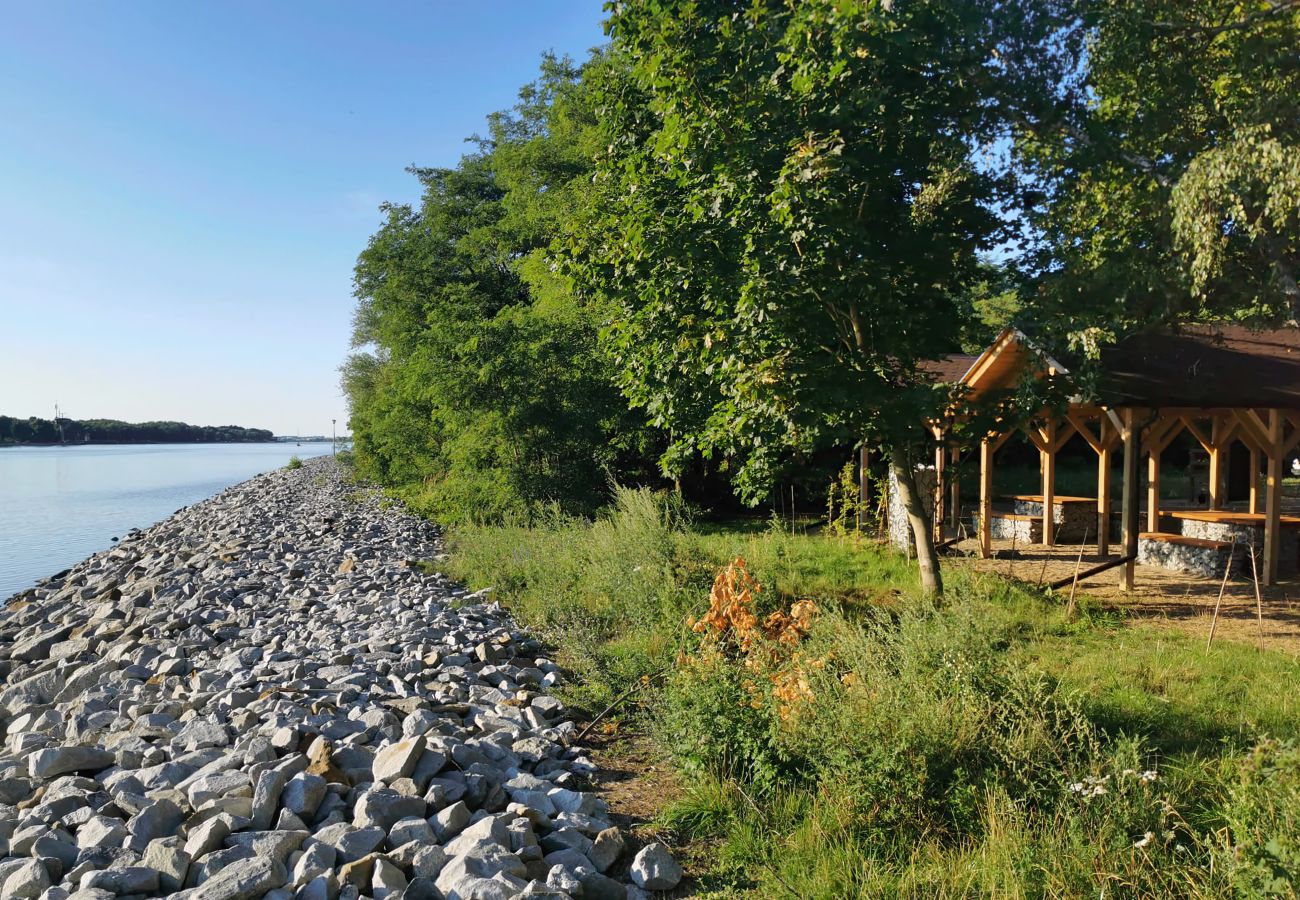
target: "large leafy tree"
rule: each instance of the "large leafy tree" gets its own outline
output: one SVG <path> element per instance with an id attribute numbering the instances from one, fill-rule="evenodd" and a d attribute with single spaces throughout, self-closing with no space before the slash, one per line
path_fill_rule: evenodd
<path id="1" fill-rule="evenodd" d="M 1041 288 L 1035 304 L 1045 323 L 1061 334 L 1101 337 L 1158 322 L 1213 319 L 1294 320 L 1300 317 L 1300 2 L 1289 0 L 1079 0 L 1074 18 L 1057 33 L 1058 103 L 1039 109 L 1025 108 L 1019 151 L 1044 192 L 1029 216 L 1043 240 L 1028 260 Z"/>
<path id="2" fill-rule="evenodd" d="M 914 451 L 926 434 L 924 423 L 949 400 L 929 384 L 920 364 L 957 347 L 966 321 L 965 286 L 981 277 L 979 254 L 1000 240 L 1003 224 L 994 211 L 1003 184 L 974 155 L 995 141 L 1001 124 L 997 100 L 1017 73 L 1003 62 L 1030 26 L 1012 6 L 990 0 L 935 0 L 893 3 L 876 0 L 760 0 L 742 5 L 724 0 L 662 0 L 614 6 L 608 25 L 615 53 L 626 56 L 633 78 L 604 96 L 605 148 L 597 173 L 604 197 L 574 243 L 573 268 L 584 288 L 619 308 L 610 335 L 625 392 L 675 439 L 663 463 L 670 471 L 694 452 L 725 460 L 742 495 L 756 502 L 767 494 L 782 463 L 829 445 L 851 446 L 862 440 L 885 447 L 908 506 L 927 589 L 942 590 L 924 507 L 914 488 Z"/>
<path id="3" fill-rule="evenodd" d="M 617 392 L 609 364 L 596 345 L 601 312 L 580 302 L 548 261 L 548 247 L 590 191 L 596 125 L 586 78 L 596 80 L 609 64 L 599 56 L 584 67 L 547 57 L 539 80 L 522 91 L 516 108 L 490 117 L 488 133 L 455 169 L 413 169 L 424 190 L 421 204 L 385 206 L 386 219 L 357 262 L 354 351 L 342 369 L 359 463 L 366 473 L 402 487 L 443 520 L 498 518 L 552 500 L 573 511 L 589 511 L 602 503 L 611 477 L 634 478 L 643 470 L 645 432 Z"/>

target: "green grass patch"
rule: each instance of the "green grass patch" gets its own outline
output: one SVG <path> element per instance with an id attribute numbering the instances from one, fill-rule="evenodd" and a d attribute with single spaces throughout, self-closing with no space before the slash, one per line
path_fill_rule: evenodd
<path id="1" fill-rule="evenodd" d="M 710 870 L 701 887 L 725 895 L 821 897 L 1296 896 L 1300 778 L 1295 691 L 1299 664 L 1287 655 L 1223 641 L 1208 654 L 1197 639 L 1086 606 L 1071 620 L 1052 596 L 950 565 L 945 600 L 938 608 L 921 597 L 910 562 L 870 543 L 772 527 L 696 525 L 674 499 L 621 490 L 614 506 L 594 522 L 550 513 L 516 526 L 459 528 L 451 537 L 450 572 L 477 588 L 492 585 L 521 620 L 554 642 L 572 676 L 567 699 L 596 711 L 645 674 L 659 677 L 619 714 L 636 718 L 672 753 L 688 786 L 685 798 L 663 812 L 663 824 L 707 852 Z M 762 589 L 748 607 L 751 625 L 700 635 L 687 624 L 708 612 L 710 587 L 719 567 L 740 556 Z M 792 615 L 801 600 L 817 609 L 801 629 L 762 628 L 769 616 Z"/>

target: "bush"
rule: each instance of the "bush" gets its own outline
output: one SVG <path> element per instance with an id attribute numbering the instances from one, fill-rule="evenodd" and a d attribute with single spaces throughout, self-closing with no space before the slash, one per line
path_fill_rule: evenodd
<path id="1" fill-rule="evenodd" d="M 1300 878 L 1300 749 L 1293 743 L 1266 739 L 1262 741 L 1242 760 L 1226 806 L 1226 820 L 1230 839 L 1224 849 L 1224 861 L 1240 894 L 1247 896 L 1296 896 Z"/>
<path id="2" fill-rule="evenodd" d="M 285 469 L 294 470 L 302 468 L 304 462 L 296 455 L 292 455 Z"/>
<path id="3" fill-rule="evenodd" d="M 1257 896 L 1293 890 L 1300 825 L 1300 752 L 1287 742 L 1257 742 L 1259 724 L 1296 736 L 1293 693 L 1298 664 L 1284 655 L 1223 643 L 1208 659 L 1200 641 L 1083 607 L 1073 620 L 1050 597 L 998 578 L 950 566 L 942 609 L 921 598 L 913 569 L 903 557 L 847 535 L 821 536 L 694 522 L 675 496 L 619 490 L 616 505 L 592 521 L 540 508 L 527 521 L 501 528 L 469 527 L 453 532 L 451 572 L 478 587 L 493 585 L 521 621 L 551 637 L 575 676 L 567 699 L 595 711 L 647 672 L 664 678 L 618 708 L 673 754 L 685 776 L 686 795 L 664 813 L 664 824 L 707 845 L 716 883 L 762 896 L 839 897 L 1099 896 L 1198 897 Z"/>

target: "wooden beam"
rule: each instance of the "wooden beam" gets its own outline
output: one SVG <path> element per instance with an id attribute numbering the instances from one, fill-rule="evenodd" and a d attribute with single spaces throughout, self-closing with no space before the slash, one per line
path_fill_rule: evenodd
<path id="1" fill-rule="evenodd" d="M 1212 420 L 1211 439 L 1208 449 L 1209 459 L 1209 507 L 1212 511 L 1223 508 L 1224 468 L 1223 463 L 1228 449 L 1228 445 L 1223 438 L 1225 422 L 1221 416 L 1216 415 Z"/>
<path id="2" fill-rule="evenodd" d="M 1121 557 L 1106 561 L 1074 575 L 1069 576 L 1050 583 L 1048 587 L 1053 590 L 1058 590 L 1074 582 L 1085 580 L 1120 565 L 1130 564 L 1134 561 L 1135 557 Z"/>
<path id="3" fill-rule="evenodd" d="M 942 440 L 942 432 L 939 432 L 935 452 L 935 480 L 933 502 L 932 529 L 934 541 L 939 544 L 943 539 L 946 493 L 945 474 L 947 455 Z"/>
<path id="4" fill-rule="evenodd" d="M 1292 452 L 1300 442 L 1300 424 L 1296 424 L 1295 419 L 1291 414 L 1285 414 L 1284 418 L 1290 421 L 1292 425 L 1292 431 L 1282 439 L 1281 451 L 1284 458 Z"/>
<path id="5" fill-rule="evenodd" d="M 1184 424 L 1180 416 L 1169 414 L 1165 411 L 1151 427 L 1152 429 L 1142 443 L 1142 452 L 1145 454 L 1162 452 L 1174 438 L 1182 432 Z"/>
<path id="6" fill-rule="evenodd" d="M 1252 410 L 1233 409 L 1231 413 L 1241 433 L 1241 439 L 1253 450 L 1257 452 L 1269 446 L 1269 439 L 1266 428 L 1259 427 L 1259 416 Z"/>
<path id="7" fill-rule="evenodd" d="M 961 484 L 959 464 L 961 456 L 960 449 L 953 446 L 950 450 L 951 475 L 949 479 L 950 485 L 949 508 L 949 523 L 955 534 L 960 534 L 960 521 L 961 499 L 960 494 Z"/>
<path id="8" fill-rule="evenodd" d="M 1109 554 L 1110 509 L 1112 450 L 1107 439 L 1112 429 L 1108 418 L 1103 417 L 1099 422 L 1097 488 L 1097 543 L 1098 553 L 1104 556 Z"/>
<path id="9" fill-rule="evenodd" d="M 1139 468 L 1139 439 L 1135 409 L 1127 408 L 1123 410 L 1123 477 L 1122 526 L 1123 556 L 1136 560 L 1138 544 L 1139 494 L 1138 486 Z M 1129 561 L 1121 569 L 1121 585 L 1124 590 L 1132 590 L 1134 585 L 1135 566 L 1133 561 Z"/>
<path id="10" fill-rule="evenodd" d="M 1212 444 L 1212 439 L 1199 427 L 1191 416 L 1184 414 L 1179 417 L 1182 422 L 1185 429 L 1192 434 L 1205 451 L 1210 451 Z"/>
<path id="11" fill-rule="evenodd" d="M 1056 432 L 1057 426 L 1055 418 L 1050 418 L 1043 433 L 1045 447 L 1040 452 L 1042 483 L 1042 535 L 1044 545 L 1052 547 L 1055 543 L 1055 525 L 1054 521 L 1056 453 Z"/>
<path id="12" fill-rule="evenodd" d="M 1250 446 L 1249 451 L 1250 480 L 1249 489 L 1249 513 L 1254 514 L 1259 514 L 1259 450 Z"/>
<path id="13" fill-rule="evenodd" d="M 1273 409 L 1268 412 L 1268 432 L 1271 442 L 1267 460 L 1266 505 L 1264 536 L 1264 584 L 1273 585 L 1277 583 L 1279 569 L 1281 525 L 1280 521 L 1282 497 L 1283 426 L 1280 410 Z"/>
<path id="14" fill-rule="evenodd" d="M 1067 419 L 1063 420 L 1053 419 L 1052 427 L 1054 432 L 1054 437 L 1051 443 L 1051 447 L 1053 454 L 1059 452 L 1069 441 L 1074 435 L 1076 428 L 1074 424 Z"/>
<path id="15" fill-rule="evenodd" d="M 994 451 L 992 441 L 985 437 L 980 446 L 979 537 L 980 553 L 982 558 L 988 558 L 992 555 L 991 540 L 991 522 L 993 483 L 993 465 Z"/>
<path id="16" fill-rule="evenodd" d="M 1160 469 L 1161 451 L 1153 450 L 1148 456 L 1147 499 L 1147 531 L 1154 532 L 1160 532 L 1160 495 Z"/>
<path id="17" fill-rule="evenodd" d="M 1092 450 L 1096 453 L 1100 453 L 1104 450 L 1102 441 L 1106 432 L 1107 419 L 1103 417 L 1099 422 L 1101 438 L 1094 436 L 1090 426 L 1076 413 L 1070 410 L 1067 414 L 1067 419 L 1077 433 L 1081 435 Z"/>

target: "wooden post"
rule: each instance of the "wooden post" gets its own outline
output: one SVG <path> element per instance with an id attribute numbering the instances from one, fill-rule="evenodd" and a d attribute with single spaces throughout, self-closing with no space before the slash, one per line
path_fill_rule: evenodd
<path id="1" fill-rule="evenodd" d="M 1223 444 L 1222 436 L 1226 423 L 1222 416 L 1216 414 L 1212 419 L 1211 446 L 1209 450 L 1209 509 L 1217 510 L 1222 508 L 1224 481 L 1223 463 L 1227 448 Z"/>
<path id="2" fill-rule="evenodd" d="M 1268 433 L 1269 445 L 1267 455 L 1266 504 L 1264 536 L 1264 584 L 1276 585 L 1278 577 L 1280 550 L 1280 515 L 1282 496 L 1283 430 L 1281 411 L 1271 408 L 1268 419 Z"/>
<path id="3" fill-rule="evenodd" d="M 867 527 L 869 515 L 869 510 L 868 506 L 870 497 L 869 468 L 869 451 L 865 443 L 860 447 L 859 456 L 859 497 L 858 524 L 860 529 Z"/>
<path id="4" fill-rule="evenodd" d="M 960 448 L 953 446 L 950 451 L 951 475 L 949 479 L 950 488 L 949 505 L 949 523 L 953 530 L 954 536 L 960 536 L 960 521 L 961 501 L 960 490 L 961 486 L 959 466 L 960 462 Z"/>
<path id="5" fill-rule="evenodd" d="M 1048 421 L 1045 438 L 1046 449 L 1040 452 L 1042 479 L 1042 529 L 1043 543 L 1047 546 L 1055 545 L 1055 526 L 1053 513 L 1055 502 L 1054 492 L 1055 474 L 1055 461 L 1056 423 L 1054 418 Z"/>
<path id="6" fill-rule="evenodd" d="M 946 488 L 945 480 L 947 455 L 943 443 L 942 431 L 936 431 L 936 444 L 934 460 L 935 470 L 935 479 L 933 503 L 932 530 L 936 544 L 944 540 L 944 531 Z"/>
<path id="7" fill-rule="evenodd" d="M 1122 568 L 1121 585 L 1124 590 L 1132 590 L 1134 585 L 1135 565 L 1133 561 L 1138 550 L 1139 494 L 1138 486 L 1140 446 L 1136 423 L 1136 414 L 1134 408 L 1126 408 L 1122 411 L 1123 423 L 1123 463 L 1122 536 L 1125 556 L 1131 559 Z"/>
<path id="8" fill-rule="evenodd" d="M 1161 450 L 1153 446 L 1150 451 L 1148 458 L 1147 496 L 1147 531 L 1154 532 L 1160 532 L 1160 515 L 1159 511 L 1160 501 L 1160 470 Z"/>
<path id="9" fill-rule="evenodd" d="M 1109 441 L 1110 435 L 1109 417 L 1104 414 L 1100 418 L 1099 437 L 1101 448 L 1098 455 L 1097 505 L 1098 524 L 1097 529 L 1097 548 L 1100 555 L 1105 556 L 1109 554 L 1112 452 Z"/>
<path id="10" fill-rule="evenodd" d="M 1252 446 L 1249 451 L 1250 478 L 1249 491 L 1249 513 L 1254 514 L 1259 514 L 1259 473 L 1260 469 L 1259 460 L 1259 451 Z"/>
<path id="11" fill-rule="evenodd" d="M 990 438 L 986 437 L 981 441 L 980 450 L 979 532 L 980 553 L 982 558 L 988 558 L 992 555 L 991 538 L 991 523 L 993 480 L 993 448 Z"/>

